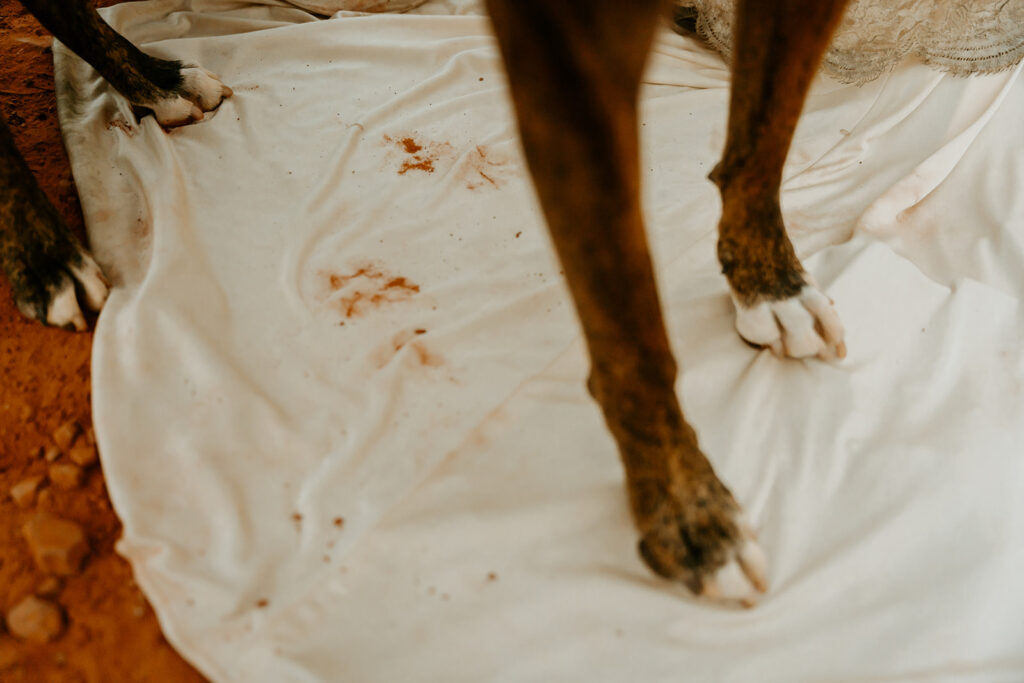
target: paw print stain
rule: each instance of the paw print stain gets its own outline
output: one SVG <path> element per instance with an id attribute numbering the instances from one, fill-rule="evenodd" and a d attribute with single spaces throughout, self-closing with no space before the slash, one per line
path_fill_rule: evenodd
<path id="1" fill-rule="evenodd" d="M 406 278 L 389 274 L 374 264 L 366 264 L 356 268 L 351 274 L 342 274 L 326 272 L 322 274 L 326 281 L 327 289 L 327 299 L 347 319 L 355 318 L 370 310 L 389 304 L 404 301 L 419 293 L 420 286 Z M 340 324 L 344 326 L 344 319 Z"/>
<path id="2" fill-rule="evenodd" d="M 447 142 L 422 141 L 410 136 L 397 139 L 385 134 L 383 138 L 385 143 L 396 148 L 405 155 L 397 171 L 397 175 L 405 175 L 411 171 L 420 171 L 432 174 L 436 169 L 435 165 L 438 161 L 451 159 L 453 150 L 451 144 Z"/>
<path id="3" fill-rule="evenodd" d="M 511 168 L 511 160 L 507 154 L 493 149 L 487 145 L 477 145 L 469 154 L 465 163 L 462 167 L 459 176 L 468 190 L 491 189 L 500 189 L 509 179 Z"/>

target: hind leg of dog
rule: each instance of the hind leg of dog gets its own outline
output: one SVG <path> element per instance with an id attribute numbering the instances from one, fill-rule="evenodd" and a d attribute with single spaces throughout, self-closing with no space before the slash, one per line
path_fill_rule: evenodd
<path id="1" fill-rule="evenodd" d="M 538 194 L 584 330 L 592 365 L 589 385 L 618 444 L 625 468 L 630 505 L 640 536 L 640 554 L 656 573 L 682 582 L 695 593 L 727 600 L 751 601 L 764 586 L 764 558 L 734 498 L 699 449 L 695 433 L 684 420 L 675 392 L 676 368 L 663 322 L 641 215 L 636 102 L 639 81 L 656 22 L 664 8 L 660 0 L 577 0 L 488 0 L 506 65 L 522 140 Z"/>
<path id="2" fill-rule="evenodd" d="M 108 289 L 100 269 L 67 227 L 38 184 L 15 146 L 11 133 L 0 118 L 0 265 L 9 278 L 17 306 L 26 316 L 46 324 L 83 331 L 86 325 L 81 306 L 98 311 L 107 297 Z"/>
<path id="3" fill-rule="evenodd" d="M 233 92 L 214 75 L 198 66 L 186 66 L 176 61 L 159 59 L 145 54 L 107 25 L 87 0 L 21 0 L 25 7 L 58 39 L 91 65 L 117 90 L 133 104 L 151 109 L 159 122 L 165 127 L 186 124 L 203 118 L 204 112 L 215 109 L 225 97 L 229 97 Z"/>
<path id="4" fill-rule="evenodd" d="M 827 359 L 845 356 L 843 329 L 829 299 L 821 293 L 803 269 L 786 234 L 778 202 L 783 166 L 808 88 L 848 0 L 738 0 L 728 133 L 723 157 L 711 177 L 719 185 L 724 209 L 719 227 L 718 255 L 737 309 L 737 330 L 750 342 L 793 357 L 818 356 Z"/>

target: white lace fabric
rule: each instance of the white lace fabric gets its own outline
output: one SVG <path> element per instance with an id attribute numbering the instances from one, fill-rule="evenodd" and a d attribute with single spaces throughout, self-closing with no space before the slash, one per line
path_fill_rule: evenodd
<path id="1" fill-rule="evenodd" d="M 928 64 L 957 75 L 994 72 L 1013 66 L 1024 57 L 1024 0 L 852 0 L 826 54 L 821 69 L 841 82 L 862 84 L 877 78 L 905 57 L 916 56 Z M 697 10 L 697 33 L 712 47 L 728 58 L 731 52 L 736 0 L 678 0 L 678 6 Z"/>

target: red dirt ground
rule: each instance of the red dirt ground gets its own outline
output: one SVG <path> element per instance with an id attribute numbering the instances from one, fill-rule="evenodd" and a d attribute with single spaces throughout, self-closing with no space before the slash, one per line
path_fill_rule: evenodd
<path id="1" fill-rule="evenodd" d="M 66 580 L 57 599 L 68 618 L 64 634 L 48 645 L 23 644 L 0 628 L 0 679 L 6 683 L 125 683 L 197 683 L 205 680 L 166 643 L 154 615 L 132 578 L 131 567 L 112 550 L 121 528 L 108 499 L 101 470 L 92 467 L 82 487 L 67 492 L 54 488 L 36 505 L 80 524 L 88 536 L 92 551 L 82 572 Z M 32 474 L 45 475 L 47 462 L 37 455 L 41 447 L 50 445 L 52 432 L 69 418 L 90 425 L 90 364 L 91 334 L 72 334 L 25 321 L 13 306 L 5 277 L 0 279 L 0 613 L 37 588 L 45 577 L 33 564 L 20 528 L 33 511 L 17 508 L 6 493 L 13 484 Z M 0 108 L 32 170 L 73 230 L 83 235 L 83 220 L 58 127 L 53 90 L 52 63 L 47 34 L 12 0 L 0 0 Z"/>

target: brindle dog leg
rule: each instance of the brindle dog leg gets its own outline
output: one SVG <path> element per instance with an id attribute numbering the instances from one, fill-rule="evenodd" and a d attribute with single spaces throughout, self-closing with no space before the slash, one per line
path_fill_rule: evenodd
<path id="1" fill-rule="evenodd" d="M 203 118 L 203 112 L 214 109 L 233 92 L 211 73 L 199 67 L 184 66 L 179 62 L 155 58 L 145 54 L 107 25 L 87 0 L 21 0 L 25 7 L 58 39 L 91 65 L 117 90 L 133 104 L 151 109 L 160 124 L 167 126 L 183 125 Z"/>
<path id="2" fill-rule="evenodd" d="M 665 8 L 660 0 L 488 0 L 509 77 L 522 140 L 538 194 L 584 330 L 592 362 L 589 388 L 600 404 L 624 461 L 630 504 L 641 535 L 640 553 L 655 572 L 686 584 L 693 592 L 711 597 L 748 601 L 764 588 L 764 558 L 735 500 L 699 449 L 695 433 L 684 420 L 674 391 L 676 368 L 663 322 L 640 209 L 636 97 L 638 85 L 656 22 Z"/>
<path id="3" fill-rule="evenodd" d="M 842 325 L 828 298 L 818 290 L 803 269 L 786 234 L 778 204 L 783 165 L 807 91 L 848 0 L 738 0 L 728 137 L 722 160 L 711 175 L 721 190 L 723 209 L 719 230 L 718 254 L 737 308 L 736 326 L 741 336 L 755 345 L 770 346 L 776 353 L 797 357 L 818 356 L 825 359 L 845 356 Z"/>
<path id="4" fill-rule="evenodd" d="M 106 299 L 107 287 L 99 268 L 67 228 L 60 216 L 41 189 L 15 146 L 11 133 L 0 118 L 0 266 L 8 274 L 17 306 L 26 316 L 50 325 L 83 330 L 87 326 L 76 297 L 76 282 L 83 295 L 83 302 L 93 310 L 98 310 Z"/>

